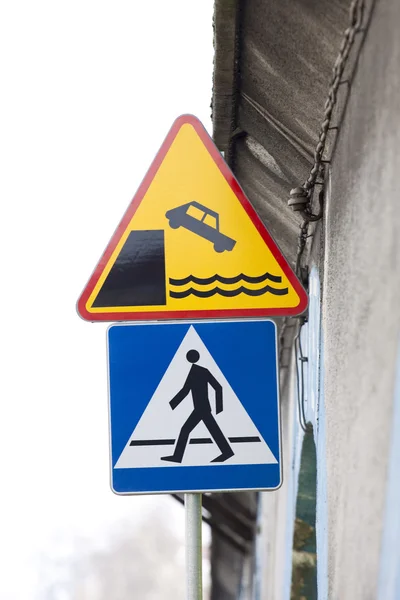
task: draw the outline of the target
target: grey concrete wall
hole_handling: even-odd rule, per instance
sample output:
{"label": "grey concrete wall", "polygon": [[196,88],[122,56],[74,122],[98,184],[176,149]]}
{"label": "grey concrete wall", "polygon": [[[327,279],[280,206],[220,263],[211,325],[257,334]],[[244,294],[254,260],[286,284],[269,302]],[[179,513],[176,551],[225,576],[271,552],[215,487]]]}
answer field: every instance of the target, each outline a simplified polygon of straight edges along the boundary
{"label": "grey concrete wall", "polygon": [[328,544],[329,598],[343,600],[367,600],[376,598],[391,427],[396,357],[400,327],[400,200],[399,184],[400,164],[400,3],[396,0],[378,0],[369,31],[360,57],[359,68],[354,79],[331,170],[331,186],[325,213],[325,274],[323,288],[323,330],[325,381],[327,486],[328,496]]}

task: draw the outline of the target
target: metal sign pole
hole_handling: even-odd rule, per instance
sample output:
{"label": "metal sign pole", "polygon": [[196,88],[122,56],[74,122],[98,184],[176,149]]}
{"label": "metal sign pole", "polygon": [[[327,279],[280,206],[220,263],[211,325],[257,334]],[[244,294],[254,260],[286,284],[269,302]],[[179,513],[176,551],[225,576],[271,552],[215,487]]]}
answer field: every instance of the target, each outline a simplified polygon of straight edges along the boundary
{"label": "metal sign pole", "polygon": [[202,600],[202,505],[202,494],[198,493],[188,493],[184,495],[185,500],[186,534],[186,572],[187,600]]}

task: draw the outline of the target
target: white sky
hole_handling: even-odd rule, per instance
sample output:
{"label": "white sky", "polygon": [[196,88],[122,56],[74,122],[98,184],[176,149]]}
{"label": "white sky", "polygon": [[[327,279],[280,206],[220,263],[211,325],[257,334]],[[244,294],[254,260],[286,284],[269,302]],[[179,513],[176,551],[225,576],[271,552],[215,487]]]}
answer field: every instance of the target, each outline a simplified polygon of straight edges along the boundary
{"label": "white sky", "polygon": [[[135,517],[148,506],[170,503],[169,497],[115,497],[109,489],[107,390],[105,334],[107,324],[86,324],[75,313],[75,303],[174,119],[181,113],[196,113],[209,131],[212,78],[212,0],[191,1],[87,0],[3,0],[0,4],[0,73],[2,90],[0,104],[1,277],[0,281],[2,310],[0,455],[1,459],[0,562],[2,569],[0,600],[32,599],[37,561],[42,554],[61,555],[80,537],[99,543],[120,519]],[[173,505],[179,527],[183,527],[183,512],[177,503]]]}

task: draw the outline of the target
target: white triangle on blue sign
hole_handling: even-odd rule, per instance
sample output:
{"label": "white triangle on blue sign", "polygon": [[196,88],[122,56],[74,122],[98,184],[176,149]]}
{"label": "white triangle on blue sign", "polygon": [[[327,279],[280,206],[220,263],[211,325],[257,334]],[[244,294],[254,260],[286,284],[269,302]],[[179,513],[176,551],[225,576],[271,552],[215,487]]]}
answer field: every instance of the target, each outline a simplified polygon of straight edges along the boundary
{"label": "white triangle on blue sign", "polygon": [[[215,466],[248,464],[274,464],[278,462],[220,369],[193,326],[191,326],[175,354],[144,412],[117,461],[115,468],[129,468],[181,466]],[[209,370],[223,387],[223,411],[216,415],[214,390],[208,385],[210,403],[213,416],[228,442],[234,454],[224,462],[210,462],[221,454],[217,445],[213,440],[204,422],[200,422],[192,431],[181,463],[171,462],[161,459],[173,454],[176,441],[183,425],[193,411],[193,402],[191,391],[173,411],[169,403],[183,386],[189,373],[191,365],[186,358],[187,351],[196,349],[200,355],[198,365]],[[260,403],[265,402],[260,397]]]}

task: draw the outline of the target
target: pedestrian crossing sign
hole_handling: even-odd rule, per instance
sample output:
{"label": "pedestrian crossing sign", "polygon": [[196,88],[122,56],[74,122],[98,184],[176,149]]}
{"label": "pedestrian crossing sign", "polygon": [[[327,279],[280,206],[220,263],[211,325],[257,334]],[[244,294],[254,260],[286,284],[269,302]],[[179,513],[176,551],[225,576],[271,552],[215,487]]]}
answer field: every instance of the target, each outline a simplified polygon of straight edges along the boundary
{"label": "pedestrian crossing sign", "polygon": [[108,329],[109,382],[111,439],[111,473],[112,489],[119,494],[256,490],[276,489],[281,482],[280,436],[275,323],[266,319],[250,320],[185,322],[114,325]]}
{"label": "pedestrian crossing sign", "polygon": [[307,295],[297,277],[253,208],[215,145],[198,119],[190,115],[183,115],[176,120],[78,301],[78,312],[85,319],[91,321],[135,321],[140,320],[297,315],[304,311],[307,305]]}

